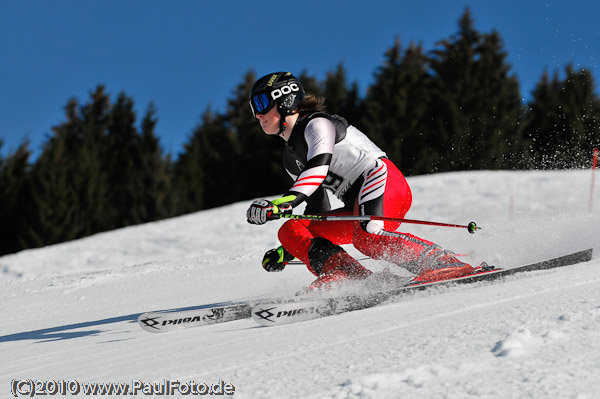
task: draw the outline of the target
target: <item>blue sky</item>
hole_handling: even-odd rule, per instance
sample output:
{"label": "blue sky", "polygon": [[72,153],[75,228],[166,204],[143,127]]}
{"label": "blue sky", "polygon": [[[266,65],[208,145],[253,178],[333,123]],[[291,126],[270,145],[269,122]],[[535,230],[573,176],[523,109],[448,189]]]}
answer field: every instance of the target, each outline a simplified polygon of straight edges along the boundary
{"label": "blue sky", "polygon": [[28,137],[34,154],[38,154],[52,127],[64,121],[63,107],[72,96],[84,104],[97,84],[104,84],[114,100],[122,90],[134,98],[139,119],[152,101],[156,105],[159,122],[156,130],[165,151],[177,156],[207,107],[222,112],[235,87],[250,68],[260,75],[277,70],[306,71],[320,79],[342,62],[351,82],[356,81],[363,92],[373,80],[373,74],[397,36],[405,46],[412,42],[421,43],[426,51],[434,50],[436,42],[456,34],[458,21],[466,6],[470,7],[477,31],[488,33],[495,29],[502,35],[513,73],[520,79],[522,96],[527,100],[545,70],[563,72],[567,64],[590,70],[598,85],[600,78],[600,3],[592,0],[539,0],[469,1],[437,0],[390,1],[249,1],[63,0],[0,0],[0,137],[4,140],[3,155],[14,150]]}

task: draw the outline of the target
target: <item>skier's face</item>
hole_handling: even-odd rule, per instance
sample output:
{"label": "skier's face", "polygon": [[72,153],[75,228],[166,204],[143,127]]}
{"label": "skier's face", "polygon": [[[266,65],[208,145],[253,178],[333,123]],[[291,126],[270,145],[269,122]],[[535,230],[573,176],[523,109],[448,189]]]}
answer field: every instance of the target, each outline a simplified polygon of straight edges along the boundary
{"label": "skier's face", "polygon": [[279,133],[279,127],[281,116],[278,111],[276,107],[274,107],[263,115],[263,114],[256,113],[256,118],[259,122],[263,131],[267,134],[271,135]]}

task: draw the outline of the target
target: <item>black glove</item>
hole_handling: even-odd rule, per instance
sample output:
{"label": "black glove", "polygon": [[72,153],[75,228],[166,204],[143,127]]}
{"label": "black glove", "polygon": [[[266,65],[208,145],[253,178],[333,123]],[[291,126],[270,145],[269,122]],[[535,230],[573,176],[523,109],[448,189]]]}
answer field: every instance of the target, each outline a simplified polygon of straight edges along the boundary
{"label": "black glove", "polygon": [[262,264],[264,269],[269,272],[278,272],[283,271],[288,262],[296,258],[281,246],[277,247],[279,248],[272,249],[266,252],[263,258]]}
{"label": "black glove", "polygon": [[282,203],[278,205],[273,204],[273,202],[262,199],[260,200],[255,200],[247,211],[247,221],[252,224],[262,225],[268,221],[278,219],[278,215],[292,213],[292,206],[288,203]]}

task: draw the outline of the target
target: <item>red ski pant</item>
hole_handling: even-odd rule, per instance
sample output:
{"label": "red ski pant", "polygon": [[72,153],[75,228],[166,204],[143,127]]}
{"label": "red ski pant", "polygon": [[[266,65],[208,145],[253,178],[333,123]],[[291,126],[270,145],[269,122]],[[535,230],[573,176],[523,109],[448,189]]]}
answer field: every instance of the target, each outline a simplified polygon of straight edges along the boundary
{"label": "red ski pant", "polygon": [[[439,246],[408,233],[395,232],[401,223],[377,221],[362,222],[356,221],[315,221],[290,219],[281,226],[278,236],[284,248],[307,265],[311,272],[317,275],[310,266],[309,251],[313,238],[320,237],[325,238],[337,245],[352,244],[363,254],[372,258],[387,260],[401,265],[413,273],[418,273],[428,266],[424,260],[431,257],[433,251],[439,252]],[[342,210],[327,212],[326,215],[375,215],[398,218],[404,218],[412,203],[412,196],[408,183],[403,175],[392,162],[386,159],[380,159],[375,168],[364,173],[364,181],[354,207],[354,211]]]}

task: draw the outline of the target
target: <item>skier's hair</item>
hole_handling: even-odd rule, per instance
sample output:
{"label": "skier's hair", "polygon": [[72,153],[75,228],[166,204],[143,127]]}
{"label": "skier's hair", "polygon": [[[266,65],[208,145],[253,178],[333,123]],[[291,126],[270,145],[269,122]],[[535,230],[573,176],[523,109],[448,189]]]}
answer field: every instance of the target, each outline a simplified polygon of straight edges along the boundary
{"label": "skier's hair", "polygon": [[307,114],[317,112],[323,112],[325,109],[325,98],[321,97],[318,97],[311,93],[307,93],[303,98],[300,103],[297,110],[298,114]]}

